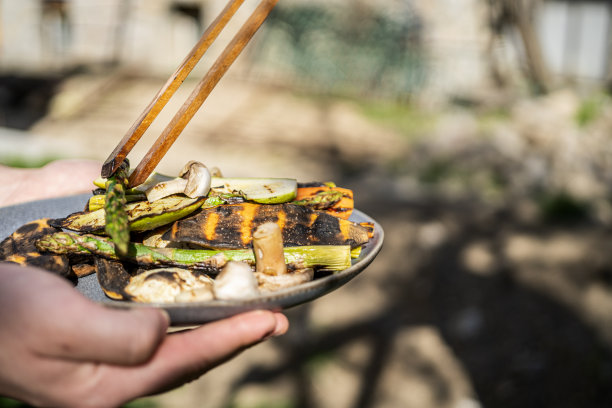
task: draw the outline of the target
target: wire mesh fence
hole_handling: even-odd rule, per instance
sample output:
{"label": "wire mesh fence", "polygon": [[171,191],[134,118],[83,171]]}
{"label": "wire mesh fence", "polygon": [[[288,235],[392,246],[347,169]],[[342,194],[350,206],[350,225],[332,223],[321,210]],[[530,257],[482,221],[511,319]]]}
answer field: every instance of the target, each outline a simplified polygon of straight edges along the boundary
{"label": "wire mesh fence", "polygon": [[273,11],[252,53],[253,71],[270,82],[289,81],[292,85],[324,92],[402,98],[423,86],[427,70],[425,57],[421,45],[421,24],[417,15],[407,2],[400,13],[391,14],[383,7],[369,6],[360,8],[347,3],[336,5],[325,4],[280,5]]}

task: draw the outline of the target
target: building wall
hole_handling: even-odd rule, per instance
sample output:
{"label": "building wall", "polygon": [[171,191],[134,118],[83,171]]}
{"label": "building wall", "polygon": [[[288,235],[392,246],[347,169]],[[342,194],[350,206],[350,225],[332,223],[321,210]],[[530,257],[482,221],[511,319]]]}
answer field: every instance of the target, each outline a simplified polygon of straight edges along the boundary
{"label": "building wall", "polygon": [[[146,72],[163,72],[174,69],[201,36],[201,28],[193,18],[173,11],[172,5],[200,5],[202,22],[206,27],[227,3],[223,0],[197,0],[186,2],[176,0],[65,0],[66,15],[62,18],[55,13],[45,13],[42,0],[0,0],[0,70],[37,71],[57,70],[76,64],[88,64],[118,61],[125,65],[137,67]],[[233,22],[237,24],[257,3],[247,1]],[[227,30],[231,35],[231,26]]]}
{"label": "building wall", "polygon": [[[166,75],[176,68],[198,39],[202,31],[218,14],[226,4],[226,0],[65,0],[65,14],[43,7],[44,0],[0,0],[0,71],[37,72],[45,73],[59,71],[78,64],[117,62],[139,73]],[[364,0],[286,0],[281,4],[285,7],[298,6],[343,7],[356,15],[362,10],[374,10],[406,24],[415,24],[407,14],[414,12],[418,18],[421,53],[406,57],[411,63],[388,72],[379,66],[365,66],[365,74],[355,73],[359,64],[366,64],[374,58],[382,59],[380,65],[386,65],[389,52],[366,54],[353,63],[349,58],[339,59],[334,69],[340,74],[356,74],[349,81],[364,84],[363,75],[387,75],[393,80],[419,82],[433,98],[472,93],[489,85],[488,61],[491,51],[487,22],[486,2],[479,0],[382,0],[375,3]],[[610,60],[610,19],[612,4],[591,1],[575,2],[564,1],[545,2],[537,22],[543,50],[552,72],[563,75],[601,79],[605,77],[607,64]],[[288,59],[290,43],[280,44],[287,36],[277,39],[264,62],[274,69],[266,71],[269,78],[303,77],[303,67],[292,66]],[[260,1],[247,0],[232,23],[195,72],[202,72],[212,63],[224,45]],[[517,38],[508,37],[505,41],[493,45],[505,56],[508,67],[515,68],[522,63]],[[314,30],[311,37],[310,51],[330,52],[336,57],[354,50],[323,42],[317,43],[317,35],[322,34]],[[174,10],[181,5],[200,7],[200,21]],[[325,64],[313,64],[309,69],[315,74],[324,74]],[[395,87],[401,92],[413,92],[414,83]],[[335,83],[337,78],[332,75],[314,81]],[[248,65],[242,57],[237,65]],[[317,62],[306,57],[305,63]]]}

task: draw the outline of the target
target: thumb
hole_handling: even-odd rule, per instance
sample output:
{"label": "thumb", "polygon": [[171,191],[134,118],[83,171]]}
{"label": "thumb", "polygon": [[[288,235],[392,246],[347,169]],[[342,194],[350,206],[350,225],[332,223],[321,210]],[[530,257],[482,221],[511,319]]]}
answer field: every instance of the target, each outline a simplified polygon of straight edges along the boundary
{"label": "thumb", "polygon": [[45,354],[55,357],[74,360],[91,361],[120,365],[135,365],[147,361],[154,353],[166,334],[169,323],[169,318],[166,312],[160,309],[147,308],[119,309],[107,308],[96,303],[86,308],[87,313],[79,313],[71,319],[66,319],[60,327],[56,326],[51,339],[46,339]]}

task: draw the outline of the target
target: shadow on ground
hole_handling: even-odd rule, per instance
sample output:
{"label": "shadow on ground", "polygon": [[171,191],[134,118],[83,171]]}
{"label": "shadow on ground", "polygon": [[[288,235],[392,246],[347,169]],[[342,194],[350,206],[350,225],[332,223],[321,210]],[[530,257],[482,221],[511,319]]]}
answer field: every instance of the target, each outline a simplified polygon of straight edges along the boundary
{"label": "shadow on ground", "polygon": [[[543,236],[568,227],[544,222],[528,225],[514,215],[512,208],[491,210],[474,203],[425,202],[409,203],[369,196],[357,187],[355,196],[362,197],[361,208],[380,222],[388,233],[387,238],[417,230],[415,226],[447,225],[446,238],[424,250],[408,237],[401,251],[390,252],[383,250],[376,262],[380,268],[401,268],[397,273],[383,275],[376,283],[389,300],[374,314],[323,330],[314,330],[309,322],[311,306],[305,305],[289,312],[294,328],[288,337],[277,342],[286,357],[278,365],[253,367],[233,385],[235,390],[250,384],[270,384],[290,378],[293,384],[295,407],[320,407],[313,397],[317,393],[311,381],[310,362],[318,356],[334,353],[356,342],[365,342],[369,351],[365,364],[355,368],[359,383],[348,407],[400,406],[397,398],[390,398],[385,392],[385,374],[399,357],[424,381],[432,394],[430,406],[459,406],[453,383],[445,373],[445,365],[418,358],[418,347],[412,356],[400,356],[393,346],[401,332],[412,327],[432,326],[436,328],[465,372],[474,394],[471,406],[500,407],[604,407],[612,404],[612,353],[595,326],[587,324],[577,311],[544,290],[519,277],[512,259],[507,259],[508,238],[514,234]],[[466,251],[473,242],[484,242],[492,251],[495,261],[493,269],[486,273],[475,273],[465,266]],[[588,271],[599,267],[585,255],[582,272],[597,285],[607,285],[601,271]],[[587,223],[569,226],[582,232],[600,228]],[[564,271],[560,269],[558,279],[565,279]]]}

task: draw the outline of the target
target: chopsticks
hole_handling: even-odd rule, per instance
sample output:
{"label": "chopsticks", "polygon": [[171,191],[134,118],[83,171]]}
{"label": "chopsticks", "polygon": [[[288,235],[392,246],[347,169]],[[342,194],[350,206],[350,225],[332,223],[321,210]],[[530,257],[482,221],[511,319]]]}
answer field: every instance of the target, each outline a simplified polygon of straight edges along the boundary
{"label": "chopsticks", "polygon": [[[145,181],[181,133],[262,24],[279,0],[263,0],[243,25],[190,95],[129,177],[129,187],[137,186]],[[110,177],[117,169],[126,157],[189,74],[223,29],[231,19],[245,0],[230,0],[226,7],[210,26],[176,71],[171,76],[138,118],[104,163],[101,172],[102,177]]]}

